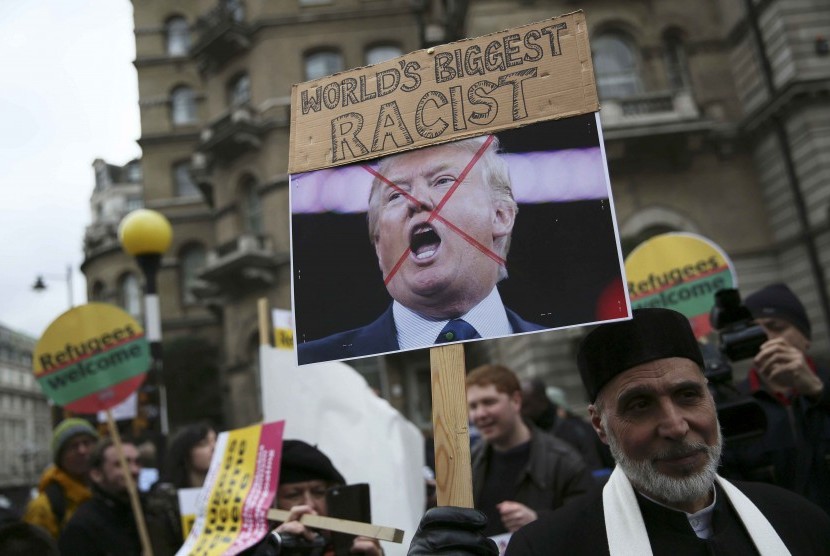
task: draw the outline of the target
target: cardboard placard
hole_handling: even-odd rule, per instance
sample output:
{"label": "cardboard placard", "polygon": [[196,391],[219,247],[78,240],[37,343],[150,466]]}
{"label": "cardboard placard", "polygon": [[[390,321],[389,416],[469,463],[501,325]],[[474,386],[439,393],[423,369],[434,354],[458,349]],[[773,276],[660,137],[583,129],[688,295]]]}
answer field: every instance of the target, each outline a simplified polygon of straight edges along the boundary
{"label": "cardboard placard", "polygon": [[343,72],[293,86],[289,164],[289,173],[293,174],[375,158],[397,152],[548,120],[595,112],[599,107],[584,13],[574,12],[560,17],[419,51],[371,66]]}

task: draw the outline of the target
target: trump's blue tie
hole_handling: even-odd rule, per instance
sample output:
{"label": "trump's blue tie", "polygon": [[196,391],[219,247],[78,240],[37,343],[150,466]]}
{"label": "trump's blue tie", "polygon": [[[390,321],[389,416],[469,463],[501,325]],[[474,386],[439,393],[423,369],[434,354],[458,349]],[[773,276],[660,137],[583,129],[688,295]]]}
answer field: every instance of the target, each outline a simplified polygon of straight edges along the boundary
{"label": "trump's blue tie", "polygon": [[480,338],[482,337],[471,324],[462,319],[453,319],[448,322],[439,334],[435,342],[436,344]]}

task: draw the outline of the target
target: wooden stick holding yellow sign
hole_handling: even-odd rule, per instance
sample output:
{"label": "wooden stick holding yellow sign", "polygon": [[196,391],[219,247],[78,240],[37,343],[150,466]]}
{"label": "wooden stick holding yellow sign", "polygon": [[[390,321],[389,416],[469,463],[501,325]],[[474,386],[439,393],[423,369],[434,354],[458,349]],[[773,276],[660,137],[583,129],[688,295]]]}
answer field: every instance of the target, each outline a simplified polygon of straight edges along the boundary
{"label": "wooden stick holding yellow sign", "polygon": [[129,470],[129,466],[124,454],[123,447],[120,435],[110,409],[106,409],[107,422],[109,429],[116,451],[121,469],[124,475],[131,506],[133,512],[141,543],[143,556],[153,556],[153,551],[146,525],[142,508],[138,496],[136,485]]}

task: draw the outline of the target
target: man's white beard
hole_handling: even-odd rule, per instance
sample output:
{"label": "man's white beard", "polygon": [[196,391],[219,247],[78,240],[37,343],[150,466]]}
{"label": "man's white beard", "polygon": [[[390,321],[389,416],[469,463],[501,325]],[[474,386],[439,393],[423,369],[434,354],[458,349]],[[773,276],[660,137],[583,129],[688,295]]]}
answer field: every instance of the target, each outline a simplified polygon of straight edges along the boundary
{"label": "man's white beard", "polygon": [[[712,489],[722,451],[722,439],[719,428],[716,445],[710,446],[702,442],[680,442],[675,446],[661,453],[653,454],[650,460],[636,461],[627,457],[610,428],[603,421],[602,425],[606,433],[610,450],[615,460],[633,485],[650,497],[668,503],[685,503],[700,499],[708,494]],[[659,472],[652,463],[653,459],[679,456],[704,449],[709,459],[701,471],[681,478],[670,477]]]}

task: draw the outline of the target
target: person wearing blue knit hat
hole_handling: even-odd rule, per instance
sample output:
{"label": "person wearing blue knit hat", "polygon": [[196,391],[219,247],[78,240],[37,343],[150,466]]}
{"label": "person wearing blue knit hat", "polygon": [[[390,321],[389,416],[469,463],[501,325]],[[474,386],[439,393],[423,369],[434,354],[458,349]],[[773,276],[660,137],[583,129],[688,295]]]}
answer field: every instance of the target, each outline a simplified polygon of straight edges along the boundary
{"label": "person wearing blue knit hat", "polygon": [[812,337],[811,322],[803,304],[788,286],[779,283],[767,286],[747,296],[743,302],[769,338],[761,347],[745,380],[737,385],[738,390],[754,399],[764,411],[768,425],[763,438],[728,446],[724,453],[722,471],[726,476],[775,484],[799,493],[820,506],[830,515],[830,393],[830,370],[817,364],[807,353]]}

